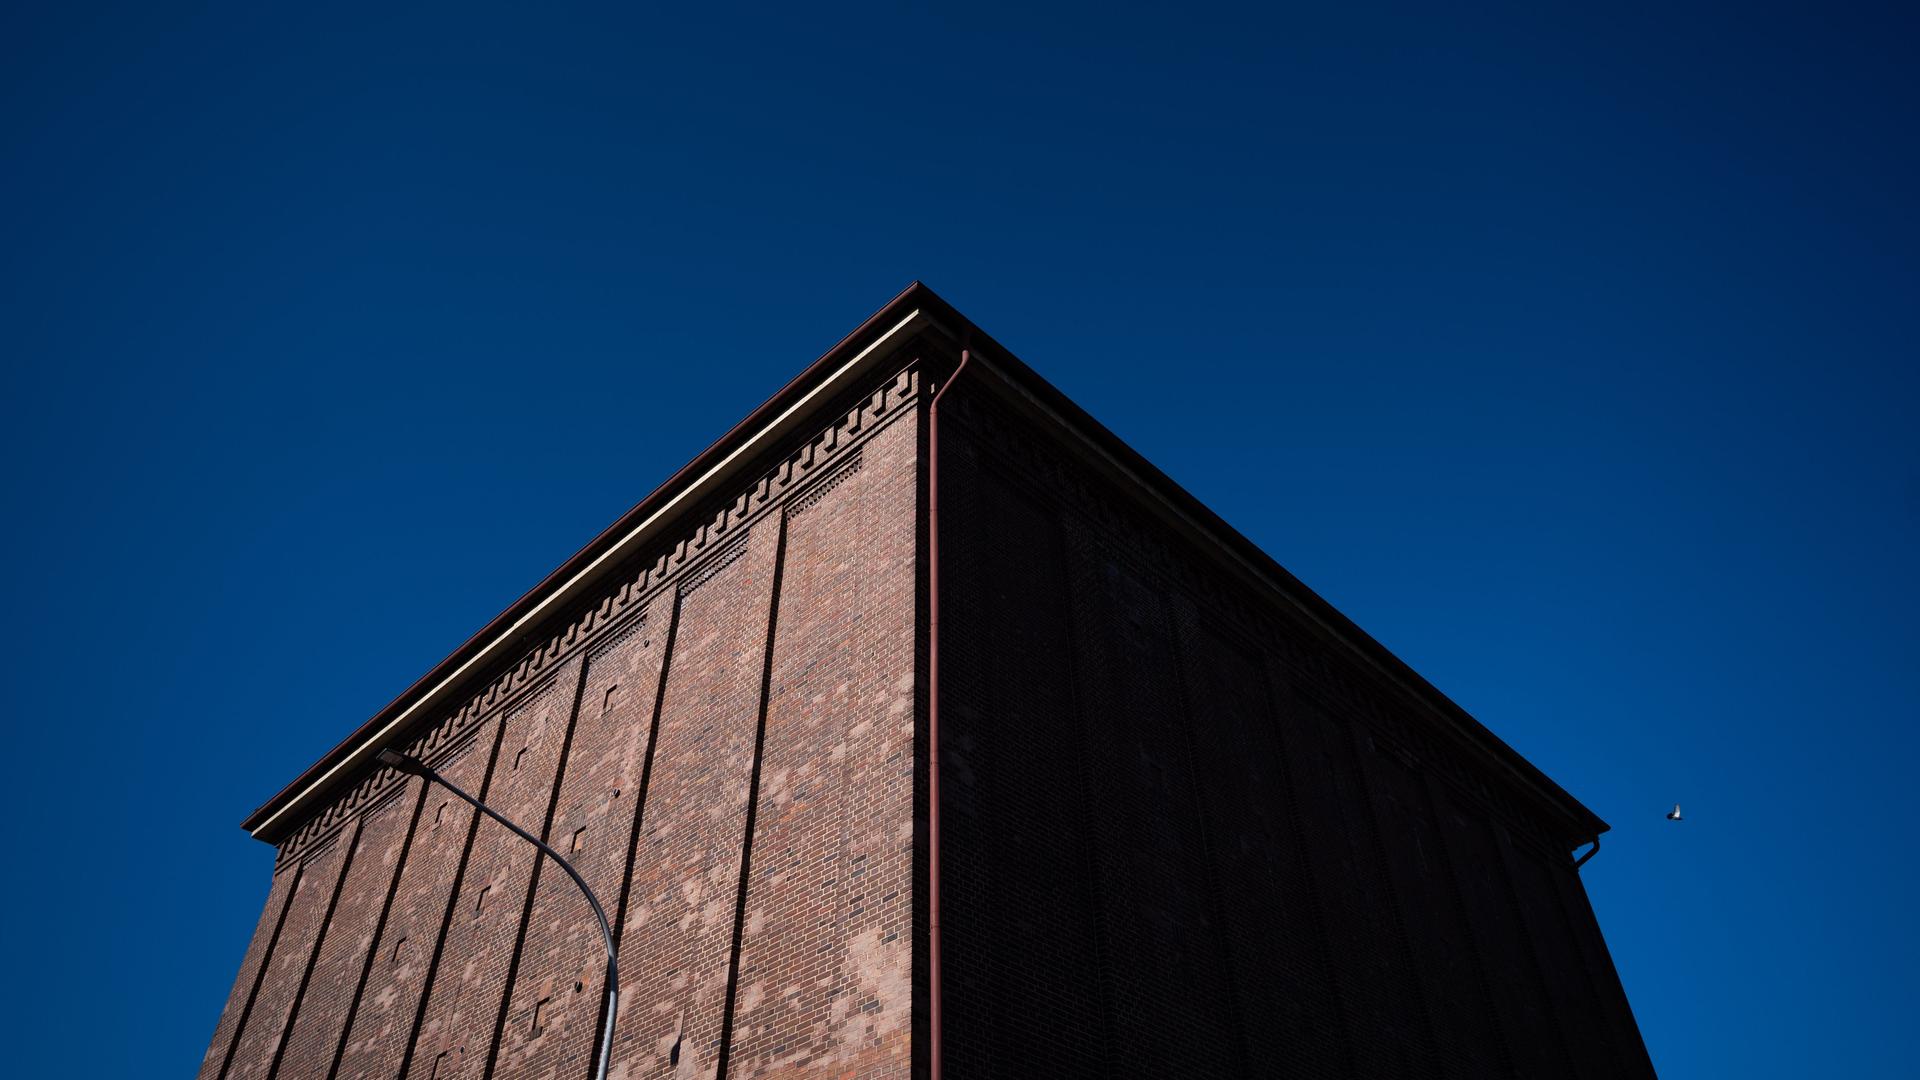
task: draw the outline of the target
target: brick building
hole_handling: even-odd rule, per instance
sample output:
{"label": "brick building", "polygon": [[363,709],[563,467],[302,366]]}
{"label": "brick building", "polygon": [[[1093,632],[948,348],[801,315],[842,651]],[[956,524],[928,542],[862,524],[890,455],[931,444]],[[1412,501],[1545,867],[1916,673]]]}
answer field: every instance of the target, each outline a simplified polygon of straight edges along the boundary
{"label": "brick building", "polygon": [[912,286],[249,817],[244,827],[279,850],[270,893],[199,1074],[205,1079],[588,1077],[602,1005],[600,938],[584,901],[555,866],[453,797],[372,762],[388,746],[417,755],[566,852],[609,907],[620,941],[623,999],[612,1057],[614,1077],[1649,1076],[1652,1071],[1571,856],[1607,828],[1598,818],[924,287]]}

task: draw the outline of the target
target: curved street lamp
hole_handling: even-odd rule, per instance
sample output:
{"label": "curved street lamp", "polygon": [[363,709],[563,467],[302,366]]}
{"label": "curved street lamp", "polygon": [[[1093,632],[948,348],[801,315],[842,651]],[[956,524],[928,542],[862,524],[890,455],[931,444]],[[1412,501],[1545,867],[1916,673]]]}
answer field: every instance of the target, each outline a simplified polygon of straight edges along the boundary
{"label": "curved street lamp", "polygon": [[431,783],[438,783],[481,812],[497,821],[553,859],[568,874],[584,895],[598,921],[606,951],[606,1016],[602,1034],[596,1078],[602,1080],[607,1077],[617,1009],[618,979],[616,948],[608,919],[599,901],[577,870],[560,854],[540,839],[446,779],[433,769],[417,759],[389,750],[382,750],[375,756],[380,763],[403,773],[419,776]]}

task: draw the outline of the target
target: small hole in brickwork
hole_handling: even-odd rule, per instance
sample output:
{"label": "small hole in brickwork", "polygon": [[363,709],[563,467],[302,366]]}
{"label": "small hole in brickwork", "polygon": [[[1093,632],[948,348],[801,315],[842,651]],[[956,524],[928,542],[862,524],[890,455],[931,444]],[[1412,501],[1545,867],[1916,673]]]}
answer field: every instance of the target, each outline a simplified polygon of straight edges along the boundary
{"label": "small hole in brickwork", "polygon": [[587,830],[583,827],[574,832],[572,836],[569,849],[570,853],[576,853],[581,851],[584,846],[584,835]]}
{"label": "small hole in brickwork", "polygon": [[621,790],[617,788],[612,789],[610,799],[618,799],[621,794]]}
{"label": "small hole in brickwork", "polygon": [[551,998],[542,998],[536,1004],[533,1011],[530,1033],[530,1037],[538,1037],[543,1033],[547,1007]]}
{"label": "small hole in brickwork", "polygon": [[581,993],[584,989],[584,980],[576,980],[574,987],[574,993]]}

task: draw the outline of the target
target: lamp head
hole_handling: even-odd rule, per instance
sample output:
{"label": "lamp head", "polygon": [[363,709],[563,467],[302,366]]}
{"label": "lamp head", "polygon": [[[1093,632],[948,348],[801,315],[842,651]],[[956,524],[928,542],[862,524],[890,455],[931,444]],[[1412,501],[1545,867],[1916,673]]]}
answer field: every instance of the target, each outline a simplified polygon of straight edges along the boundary
{"label": "lamp head", "polygon": [[425,776],[428,770],[425,765],[416,759],[390,749],[381,749],[376,756],[376,760],[380,763],[403,773]]}

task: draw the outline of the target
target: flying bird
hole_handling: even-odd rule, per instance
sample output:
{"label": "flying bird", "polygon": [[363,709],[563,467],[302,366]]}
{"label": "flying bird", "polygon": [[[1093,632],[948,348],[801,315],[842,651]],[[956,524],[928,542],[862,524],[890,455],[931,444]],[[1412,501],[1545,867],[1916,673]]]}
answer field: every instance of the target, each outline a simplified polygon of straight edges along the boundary
{"label": "flying bird", "polygon": [[1674,821],[1678,821],[1682,820],[1681,808],[1679,804],[1675,804],[1671,812],[1666,815],[1667,820]]}

